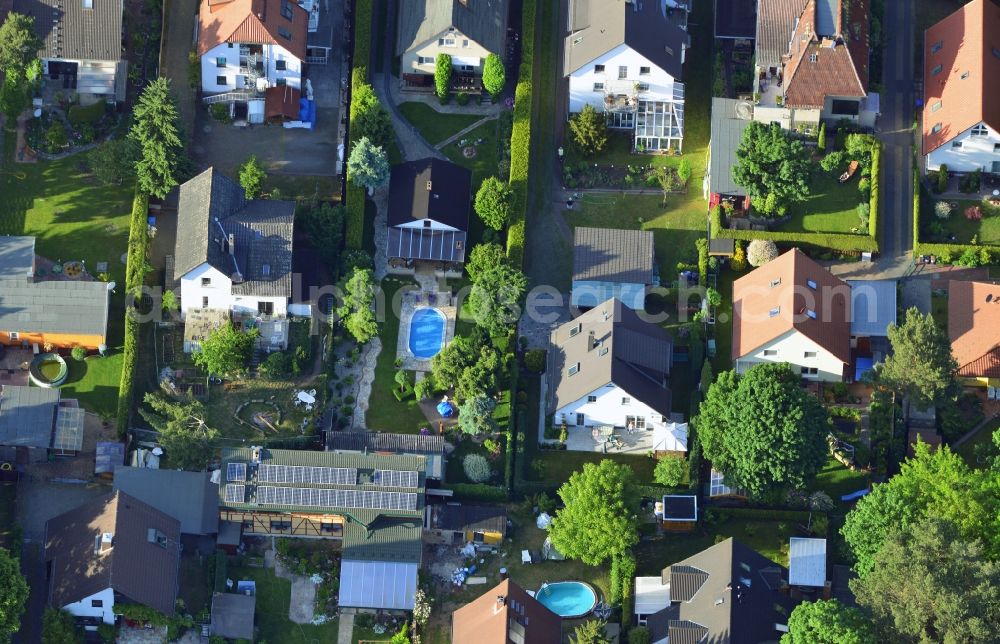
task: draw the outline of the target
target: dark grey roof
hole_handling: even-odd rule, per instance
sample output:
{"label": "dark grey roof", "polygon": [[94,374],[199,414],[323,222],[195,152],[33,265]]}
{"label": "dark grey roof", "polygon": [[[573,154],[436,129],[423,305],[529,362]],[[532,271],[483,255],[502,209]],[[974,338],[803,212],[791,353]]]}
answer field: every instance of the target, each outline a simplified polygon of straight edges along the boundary
{"label": "dark grey roof", "polygon": [[160,511],[180,521],[182,534],[215,534],[218,530],[218,484],[212,483],[208,473],[118,466],[114,472],[114,487],[146,503]]}
{"label": "dark grey roof", "polygon": [[231,639],[252,640],[254,636],[255,596],[236,593],[215,593],[212,600],[211,615],[211,635]]}
{"label": "dark grey roof", "polygon": [[[549,406],[551,412],[571,403],[612,382],[638,400],[667,416],[671,414],[671,393],[666,383],[672,364],[672,338],[663,328],[643,320],[633,311],[614,297],[577,318],[556,328],[550,336],[549,365],[548,372],[551,379]],[[580,369],[573,375],[568,374],[569,367],[578,364]],[[601,346],[591,346],[591,332],[595,343]]]}
{"label": "dark grey roof", "polygon": [[109,292],[108,283],[96,281],[47,281],[33,282],[22,279],[0,279],[0,328],[9,331],[83,335],[106,336]]}
{"label": "dark grey roof", "polygon": [[432,517],[431,524],[433,528],[441,530],[466,531],[483,531],[496,532],[502,535],[506,535],[507,527],[507,511],[503,506],[485,505],[472,505],[457,503],[449,503],[441,505],[432,506]]}
{"label": "dark grey roof", "polygon": [[390,227],[429,219],[461,231],[468,231],[471,187],[471,171],[449,161],[432,158],[425,158],[396,165],[391,168],[388,208],[388,223]]}
{"label": "dark grey roof", "polygon": [[734,644],[756,644],[780,639],[781,633],[775,630],[775,624],[787,624],[787,618],[798,601],[779,591],[787,573],[786,569],[731,537],[663,570],[665,579],[670,578],[672,607],[678,610],[670,615],[669,630],[670,642],[728,642]]}
{"label": "dark grey roof", "polygon": [[119,61],[122,57],[122,30],[123,0],[92,0],[92,8],[85,8],[82,0],[14,0],[14,11],[35,16],[35,32],[44,42],[40,57],[78,60]]}
{"label": "dark grey roof", "polygon": [[505,0],[407,0],[404,7],[400,7],[396,49],[395,53],[399,55],[439,35],[451,27],[483,46],[487,50],[500,56],[504,55],[509,1]]}
{"label": "dark grey roof", "polygon": [[438,435],[403,434],[383,432],[364,431],[360,432],[342,432],[332,431],[327,433],[326,446],[327,450],[376,451],[386,451],[400,453],[426,455],[443,454],[445,446],[444,436]]}
{"label": "dark grey roof", "polygon": [[755,37],[757,5],[757,0],[716,0],[715,5],[716,12],[715,19],[715,38],[751,39]]}
{"label": "dark grey roof", "polygon": [[570,0],[570,33],[566,36],[563,73],[567,76],[624,43],[677,80],[682,78],[683,50],[690,42],[689,35],[666,16],[664,3],[655,1],[631,2],[624,0]]}
{"label": "dark grey roof", "polygon": [[0,394],[0,444],[47,449],[52,445],[56,407],[60,398],[60,390],[24,386],[4,385]]}
{"label": "dark grey roof", "polygon": [[18,279],[23,280],[33,276],[35,252],[35,238],[28,236],[0,236],[0,279]]}
{"label": "dark grey roof", "polygon": [[647,627],[650,631],[651,641],[656,642],[665,641],[669,632],[669,626],[671,622],[676,621],[679,615],[679,604],[673,603],[665,608],[647,617]]}
{"label": "dark grey roof", "polygon": [[624,283],[652,284],[653,268],[654,240],[652,231],[578,227],[574,230],[574,258],[573,281],[585,280]]}
{"label": "dark grey roof", "polygon": [[412,259],[464,263],[467,241],[467,234],[463,231],[453,231],[431,230],[420,228],[409,228],[389,227],[388,232],[386,246],[388,258]]}
{"label": "dark grey roof", "polygon": [[746,190],[734,182],[731,171],[736,162],[736,151],[741,141],[743,132],[751,120],[738,118],[736,110],[741,101],[723,98],[712,98],[709,174],[709,192],[725,195],[746,196]]}
{"label": "dark grey roof", "polygon": [[[179,278],[205,262],[234,279],[232,290],[233,295],[249,295],[287,297],[291,295],[292,249],[295,202],[272,200],[246,200],[243,189],[235,182],[210,168],[180,186],[175,249],[175,276]],[[232,247],[228,246],[228,236],[234,238]]]}
{"label": "dark grey roof", "polygon": [[755,63],[759,68],[774,67],[780,68],[782,57],[788,53],[790,41],[797,19],[801,14],[806,4],[806,0],[759,0],[757,10],[757,19],[755,49]]}
{"label": "dark grey roof", "polygon": [[697,520],[697,497],[693,495],[665,495],[663,498],[663,520],[669,520],[682,521]]}
{"label": "dark grey roof", "polygon": [[717,255],[731,257],[735,251],[735,240],[731,238],[714,238],[709,240],[709,255]]}

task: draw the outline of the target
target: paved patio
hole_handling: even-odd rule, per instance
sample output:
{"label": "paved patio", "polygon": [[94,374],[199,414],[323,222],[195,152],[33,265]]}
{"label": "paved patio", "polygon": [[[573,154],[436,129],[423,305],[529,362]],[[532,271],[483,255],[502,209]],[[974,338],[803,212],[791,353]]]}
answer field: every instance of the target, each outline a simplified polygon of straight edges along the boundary
{"label": "paved patio", "polygon": [[622,428],[615,428],[613,435],[620,446],[613,445],[611,441],[596,428],[586,427],[568,427],[567,450],[588,452],[603,453],[645,454],[653,449],[654,433],[653,429],[628,431]]}

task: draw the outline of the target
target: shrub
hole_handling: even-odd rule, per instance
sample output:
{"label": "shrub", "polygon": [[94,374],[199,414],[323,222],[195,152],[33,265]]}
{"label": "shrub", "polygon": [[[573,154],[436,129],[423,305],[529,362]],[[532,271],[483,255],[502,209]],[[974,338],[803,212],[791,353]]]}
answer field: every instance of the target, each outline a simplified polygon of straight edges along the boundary
{"label": "shrub", "polygon": [[862,177],[859,181],[858,185],[858,189],[863,195],[867,197],[870,192],[871,186],[871,182],[869,177]]}
{"label": "shrub", "polygon": [[503,89],[506,82],[506,72],[502,61],[498,55],[490,53],[484,62],[482,80],[483,86],[495,101]]}
{"label": "shrub", "polygon": [[677,168],[677,174],[680,181],[683,186],[686,186],[691,176],[692,172],[691,164],[688,158],[684,156],[680,161]]}
{"label": "shrub", "polygon": [[479,454],[467,454],[463,460],[463,469],[467,478],[474,483],[482,483],[490,479],[492,475],[492,470],[487,459],[483,456]]}
{"label": "shrub", "polygon": [[973,248],[966,248],[955,262],[955,265],[972,268],[977,267],[979,264],[980,254]]}
{"label": "shrub", "polygon": [[847,152],[842,150],[838,150],[828,154],[820,161],[820,165],[823,170],[829,172],[839,172],[840,168],[843,167],[847,159]]}
{"label": "shrub", "polygon": [[68,145],[68,135],[64,124],[60,120],[53,121],[46,132],[46,141],[50,150],[55,151]]}
{"label": "shrub", "polygon": [[764,239],[755,239],[750,242],[747,252],[747,257],[751,266],[758,267],[770,262],[778,257],[778,250],[776,244],[772,241]]}
{"label": "shrub", "polygon": [[226,124],[230,123],[232,119],[231,120],[229,105],[226,103],[214,103],[209,106],[210,114],[214,120]]}
{"label": "shrub", "polygon": [[533,49],[534,28],[537,5],[536,0],[528,0],[522,4],[522,53],[518,84],[516,85],[511,140],[510,183],[514,191],[510,223],[507,236],[507,255],[514,266],[521,267],[523,263],[525,236],[525,221],[528,205],[528,194],[527,183],[530,164],[530,146],[531,128]]}
{"label": "shrub", "polygon": [[669,456],[659,459],[654,470],[654,481],[659,484],[671,488],[679,486],[683,481],[688,469],[687,462],[682,458]]}
{"label": "shrub", "polygon": [[67,115],[68,122],[75,128],[84,124],[95,125],[104,115],[107,108],[107,104],[103,102],[97,102],[87,106],[75,105],[69,108]]}
{"label": "shrub", "polygon": [[747,262],[745,249],[744,250],[742,241],[737,240],[735,241],[734,254],[730,261],[731,268],[735,271],[742,271],[746,269]]}
{"label": "shrub", "polygon": [[72,359],[79,361],[83,361],[86,357],[87,351],[84,347],[80,346],[72,347],[71,353]]}
{"label": "shrub", "polygon": [[470,100],[469,94],[465,92],[459,92],[456,96],[456,103],[460,106],[464,106],[468,104]]}
{"label": "shrub", "polygon": [[291,369],[291,359],[289,355],[281,351],[277,351],[268,355],[260,365],[260,372],[266,377],[273,379],[277,379],[287,375]]}
{"label": "shrub", "polygon": [[964,214],[966,218],[971,221],[978,221],[983,218],[983,214],[982,210],[980,206],[976,205],[977,206],[971,206],[965,209]]}
{"label": "shrub", "polygon": [[544,350],[538,349],[534,349],[526,352],[524,358],[525,367],[529,370],[536,373],[541,373],[545,367],[545,354]]}
{"label": "shrub", "polygon": [[452,58],[449,54],[439,53],[435,60],[435,72],[434,76],[435,92],[439,99],[443,100],[447,98],[449,93],[452,73],[453,69],[452,62]]}
{"label": "shrub", "polygon": [[948,202],[944,200],[935,201],[934,208],[934,212],[936,217],[944,220],[949,219],[953,211],[952,205]]}
{"label": "shrub", "polygon": [[644,626],[637,626],[628,631],[628,644],[651,644],[651,634],[648,628]]}
{"label": "shrub", "polygon": [[826,151],[826,135],[825,122],[821,122],[819,129],[817,143],[817,150],[822,153]]}
{"label": "shrub", "polygon": [[947,189],[949,178],[947,164],[941,164],[937,173],[937,179],[935,187],[935,191],[938,193],[944,193]]}
{"label": "shrub", "polygon": [[869,203],[859,203],[856,208],[857,215],[860,221],[861,227],[867,231],[869,225],[870,209]]}

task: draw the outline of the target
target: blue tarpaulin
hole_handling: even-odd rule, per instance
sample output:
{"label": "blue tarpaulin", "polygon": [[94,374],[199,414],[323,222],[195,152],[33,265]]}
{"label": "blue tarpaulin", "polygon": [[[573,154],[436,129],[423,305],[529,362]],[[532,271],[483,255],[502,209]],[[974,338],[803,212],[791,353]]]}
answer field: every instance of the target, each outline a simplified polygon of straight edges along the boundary
{"label": "blue tarpaulin", "polygon": [[873,369],[874,363],[872,357],[856,357],[856,363],[855,376],[854,378],[856,382],[861,381],[864,374]]}
{"label": "blue tarpaulin", "polygon": [[436,409],[441,416],[446,418],[451,417],[454,413],[454,408],[452,404],[448,401],[443,401],[438,404]]}

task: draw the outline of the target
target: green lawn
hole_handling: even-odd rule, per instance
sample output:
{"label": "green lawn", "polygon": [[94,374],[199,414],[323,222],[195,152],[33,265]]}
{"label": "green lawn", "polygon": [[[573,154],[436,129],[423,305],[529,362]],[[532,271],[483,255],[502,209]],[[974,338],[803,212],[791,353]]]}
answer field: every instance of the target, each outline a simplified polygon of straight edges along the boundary
{"label": "green lawn", "polygon": [[864,472],[855,472],[850,470],[837,461],[831,456],[810,487],[810,491],[825,491],[839,507],[843,507],[843,502],[840,500],[841,496],[861,490],[870,485],[869,477]]}
{"label": "green lawn", "polygon": [[272,569],[256,568],[239,568],[229,567],[227,573],[228,577],[235,581],[244,580],[252,580],[256,582],[256,619],[258,636],[256,641],[287,644],[311,644],[317,642],[333,642],[337,640],[338,622],[334,620],[322,625],[303,625],[292,623],[288,618],[291,584],[289,580],[276,577]]}
{"label": "green lawn", "polygon": [[438,144],[463,129],[482,119],[483,115],[473,114],[455,114],[438,112],[430,106],[421,102],[405,102],[398,106],[399,110],[408,121],[417,128],[426,140],[433,145]]}
{"label": "green lawn", "polygon": [[[977,236],[980,244],[1000,244],[1000,209],[984,207],[982,201],[970,200],[948,201],[956,205],[949,219],[945,220],[937,219],[934,214],[934,203],[938,200],[931,198],[923,198],[921,204],[921,222],[926,222],[923,227],[936,222],[942,225],[947,235],[955,235],[955,243],[964,244],[971,243],[973,236]],[[971,220],[966,218],[964,213],[966,209],[977,205],[982,208],[985,216],[980,220]],[[946,243],[951,239],[925,239],[921,241],[938,241]]]}
{"label": "green lawn", "polygon": [[459,141],[454,142],[441,150],[450,160],[473,171],[472,188],[474,194],[484,179],[497,173],[497,122],[495,119],[478,126],[463,137],[467,142],[482,139],[483,143],[474,146],[477,154],[471,158],[466,158]]}
{"label": "green lawn", "polygon": [[663,155],[641,154],[632,152],[632,136],[625,132],[610,130],[606,147],[599,154],[592,156],[583,156],[571,142],[565,149],[565,165],[574,165],[580,162],[592,163],[596,162],[605,165],[612,165],[616,167],[631,165],[662,167],[676,167],[681,157]]}
{"label": "green lawn", "polygon": [[[0,234],[36,236],[36,253],[57,261],[83,260],[92,274],[96,274],[97,262],[107,262],[109,280],[124,284],[124,266],[119,259],[126,249],[133,190],[131,186],[103,186],[80,169],[81,155],[56,161],[14,165],[13,160],[15,136],[7,134],[4,162],[0,174]],[[70,375],[70,382],[65,388],[79,397],[83,405],[96,413],[110,415],[115,412],[121,365],[120,351],[124,327],[124,290],[119,286],[111,297],[108,330],[109,357],[88,359],[85,370],[75,369]]]}
{"label": "green lawn", "polygon": [[858,189],[858,176],[841,185],[836,178],[830,173],[817,168],[810,181],[810,195],[805,201],[792,204],[789,209],[792,217],[789,221],[777,227],[777,230],[789,232],[806,232],[851,233],[853,228],[859,228],[861,224],[856,211],[858,204],[862,202],[862,195]]}
{"label": "green lawn", "polygon": [[993,434],[1000,429],[1000,418],[996,418],[985,425],[971,438],[957,448],[957,453],[963,457],[970,467],[985,469],[1000,455],[1000,451],[993,441]]}

